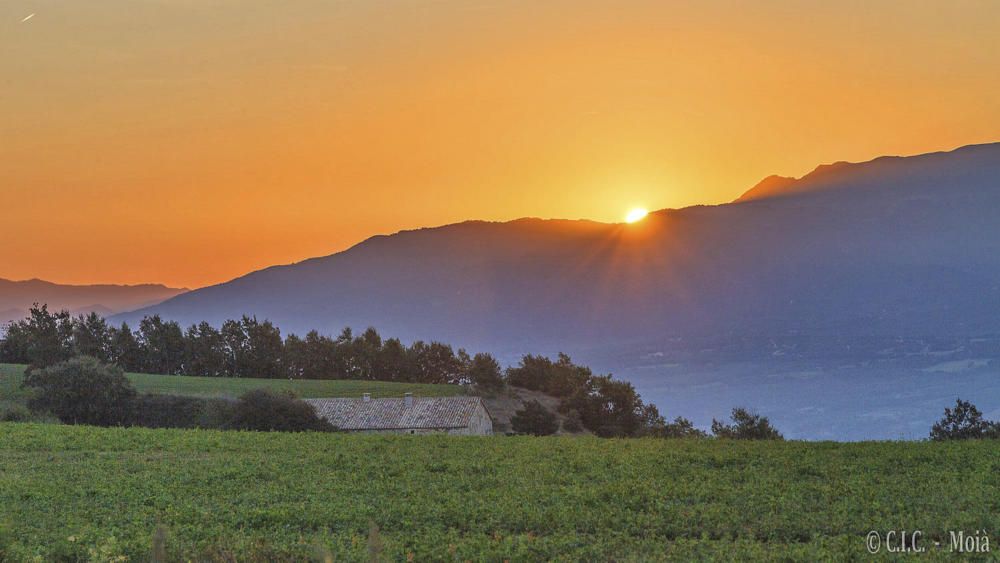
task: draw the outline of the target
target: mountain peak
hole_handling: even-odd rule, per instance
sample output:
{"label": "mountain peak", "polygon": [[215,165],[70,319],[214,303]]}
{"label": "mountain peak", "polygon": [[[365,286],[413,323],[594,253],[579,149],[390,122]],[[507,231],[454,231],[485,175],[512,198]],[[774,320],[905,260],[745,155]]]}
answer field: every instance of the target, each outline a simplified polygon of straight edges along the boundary
{"label": "mountain peak", "polygon": [[770,175],[759,182],[734,201],[736,203],[772,197],[783,193],[786,189],[797,181],[795,178],[776,175]]}

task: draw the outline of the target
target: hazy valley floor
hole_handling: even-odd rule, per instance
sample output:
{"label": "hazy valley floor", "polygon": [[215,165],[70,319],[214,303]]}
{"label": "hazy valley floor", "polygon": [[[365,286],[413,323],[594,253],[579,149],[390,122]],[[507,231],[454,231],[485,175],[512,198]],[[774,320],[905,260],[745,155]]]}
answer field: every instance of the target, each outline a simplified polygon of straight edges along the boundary
{"label": "hazy valley floor", "polygon": [[[285,560],[331,555],[337,560],[365,560],[374,548],[390,560],[621,560],[760,559],[782,556],[794,560],[846,559],[865,556],[865,535],[871,530],[920,529],[927,544],[947,540],[948,530],[1000,530],[1000,461],[993,443],[839,443],[622,440],[579,438],[430,437],[90,428],[4,422],[0,430],[0,559],[139,560],[150,557],[156,528],[160,525],[168,559]],[[370,523],[382,529],[371,546]]]}
{"label": "hazy valley floor", "polygon": [[874,362],[864,363],[787,361],[704,364],[651,364],[619,370],[614,374],[632,382],[645,400],[655,403],[666,417],[685,416],[702,428],[708,428],[713,418],[725,419],[732,407],[740,406],[752,408],[769,417],[788,438],[811,440],[917,440],[926,438],[933,423],[941,418],[945,407],[953,406],[957,397],[970,401],[980,408],[987,419],[1000,420],[1000,364],[987,358],[931,362],[918,366],[903,366],[896,362]]}

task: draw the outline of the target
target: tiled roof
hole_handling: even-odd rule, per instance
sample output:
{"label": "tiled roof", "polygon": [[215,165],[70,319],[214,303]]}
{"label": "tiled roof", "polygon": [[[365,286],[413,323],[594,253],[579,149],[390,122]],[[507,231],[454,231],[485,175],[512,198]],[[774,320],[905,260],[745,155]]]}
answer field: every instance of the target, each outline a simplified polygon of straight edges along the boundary
{"label": "tiled roof", "polygon": [[471,418],[477,407],[482,404],[480,397],[439,397],[431,398],[413,397],[411,406],[407,407],[403,398],[388,398],[364,400],[360,398],[338,398],[306,399],[316,410],[318,415],[326,419],[339,429],[346,430],[391,430],[414,429],[440,429],[463,428],[469,426]]}

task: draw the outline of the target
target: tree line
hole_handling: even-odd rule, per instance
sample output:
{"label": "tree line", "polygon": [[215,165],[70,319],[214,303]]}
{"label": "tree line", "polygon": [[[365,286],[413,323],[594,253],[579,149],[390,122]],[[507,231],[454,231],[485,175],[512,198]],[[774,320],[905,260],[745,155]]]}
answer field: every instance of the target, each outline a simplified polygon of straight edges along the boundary
{"label": "tree line", "polygon": [[407,346],[395,338],[385,339],[372,327],[357,336],[347,327],[335,339],[312,331],[302,337],[292,334],[283,338],[279,329],[269,321],[247,316],[224,322],[220,328],[201,322],[184,329],[176,322],[163,319],[157,315],[144,317],[135,331],[126,323],[111,327],[103,317],[93,313],[74,317],[67,312],[50,312],[46,305],[32,307],[27,318],[10,324],[0,345],[0,361],[44,368],[77,356],[86,356],[117,365],[126,371],[171,375],[231,377],[325,379],[359,379],[448,384],[475,383],[496,385],[502,377],[498,362],[487,354],[470,355],[465,351],[443,343],[417,341]]}
{"label": "tree line", "polygon": [[[29,364],[34,369],[44,369],[82,356],[132,372],[190,376],[315,379],[352,379],[441,384],[472,384],[485,391],[499,390],[507,385],[541,392],[559,399],[558,412],[564,416],[563,428],[571,433],[583,428],[603,437],[647,436],[668,437],[701,437],[707,435],[681,416],[668,423],[653,404],[646,404],[631,383],[595,373],[560,353],[555,360],[539,355],[524,355],[518,364],[503,370],[496,359],[485,352],[473,355],[444,343],[417,341],[407,346],[396,338],[385,339],[372,327],[357,336],[347,327],[335,339],[312,330],[304,338],[291,333],[285,338],[270,321],[248,316],[224,322],[219,329],[204,321],[184,329],[177,323],[155,315],[142,318],[135,331],[126,323],[113,327],[97,314],[73,316],[66,311],[50,312],[46,305],[35,305],[25,319],[9,324],[0,346],[0,362]],[[713,420],[713,434],[733,438],[782,439],[766,418],[736,408],[732,427]],[[520,412],[518,432],[549,434],[555,421],[532,404]]]}

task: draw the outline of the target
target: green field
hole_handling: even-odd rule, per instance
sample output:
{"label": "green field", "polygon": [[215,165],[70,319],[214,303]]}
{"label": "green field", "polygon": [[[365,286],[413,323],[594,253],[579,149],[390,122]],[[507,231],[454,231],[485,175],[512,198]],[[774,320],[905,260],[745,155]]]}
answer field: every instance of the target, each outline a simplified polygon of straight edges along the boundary
{"label": "green field", "polygon": [[[303,398],[328,397],[356,397],[367,391],[376,397],[401,397],[404,393],[411,392],[418,396],[447,396],[464,394],[463,388],[456,385],[436,385],[354,380],[300,380],[202,377],[156,375],[131,373],[127,375],[139,392],[200,396],[223,396],[236,397],[251,389],[264,387],[279,390],[291,390]],[[25,366],[0,363],[0,411],[13,404],[23,402],[26,398],[26,392],[21,386]]]}
{"label": "green field", "polygon": [[[196,430],[107,429],[53,425],[0,423],[0,559],[148,559],[155,529],[163,527],[168,559],[281,560],[331,556],[338,561],[367,559],[370,521],[382,528],[378,539],[386,560],[522,561],[555,558],[567,560],[759,559],[834,560],[867,558],[865,535],[872,529],[923,530],[925,543],[947,539],[946,530],[1000,530],[1000,460],[994,443],[840,443],[619,440],[584,438],[477,437],[251,433]],[[947,554],[932,550],[931,560]]]}

